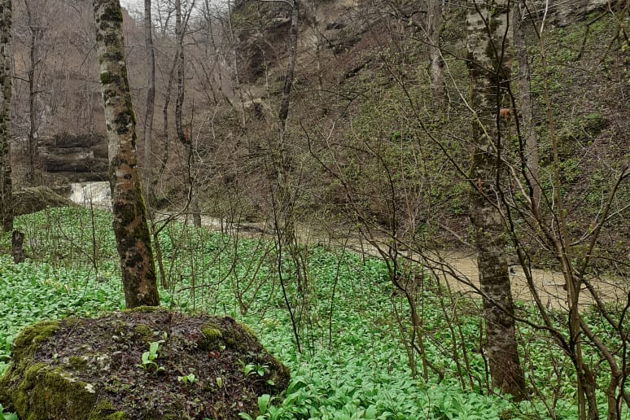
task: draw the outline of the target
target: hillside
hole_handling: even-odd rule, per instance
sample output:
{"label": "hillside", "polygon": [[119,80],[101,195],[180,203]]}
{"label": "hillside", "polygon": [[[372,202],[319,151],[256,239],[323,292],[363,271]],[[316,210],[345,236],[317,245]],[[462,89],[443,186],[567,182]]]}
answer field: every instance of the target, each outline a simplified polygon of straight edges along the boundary
{"label": "hillside", "polygon": [[630,420],[630,100],[630,2],[626,0],[235,0],[144,0],[146,16],[122,10],[120,0],[0,0],[0,227],[0,320],[0,420],[204,420],[475,419]]}

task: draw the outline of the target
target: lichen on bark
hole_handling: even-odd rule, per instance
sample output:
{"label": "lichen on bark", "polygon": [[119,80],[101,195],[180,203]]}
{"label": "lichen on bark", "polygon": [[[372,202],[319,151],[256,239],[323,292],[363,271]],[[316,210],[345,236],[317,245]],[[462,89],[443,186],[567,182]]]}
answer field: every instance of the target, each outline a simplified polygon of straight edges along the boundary
{"label": "lichen on bark", "polygon": [[470,178],[474,186],[471,190],[470,203],[470,214],[478,254],[479,280],[483,296],[486,333],[486,347],[493,386],[520,399],[526,398],[526,387],[517,349],[515,331],[514,311],[506,252],[508,243],[501,211],[501,175],[505,169],[502,160],[505,125],[500,116],[501,108],[510,108],[509,88],[511,61],[511,32],[509,28],[509,0],[481,0],[473,3],[467,13],[467,31],[468,63],[472,84],[471,104],[474,111],[472,127],[473,156]]}
{"label": "lichen on bark", "polygon": [[112,192],[113,226],[116,237],[127,307],[133,307],[145,305],[154,306],[159,305],[159,299],[151,241],[146,215],[146,207],[142,197],[136,148],[136,122],[133,110],[124,55],[124,42],[122,30],[123,14],[118,0],[93,0],[101,83],[107,131],[110,167],[109,175]]}
{"label": "lichen on bark", "polygon": [[0,0],[0,220],[1,228],[6,232],[11,231],[13,227],[12,188],[10,154],[10,131],[11,119],[10,115],[12,86],[11,79],[11,55],[9,50],[11,38],[11,33],[12,13],[11,0]]}

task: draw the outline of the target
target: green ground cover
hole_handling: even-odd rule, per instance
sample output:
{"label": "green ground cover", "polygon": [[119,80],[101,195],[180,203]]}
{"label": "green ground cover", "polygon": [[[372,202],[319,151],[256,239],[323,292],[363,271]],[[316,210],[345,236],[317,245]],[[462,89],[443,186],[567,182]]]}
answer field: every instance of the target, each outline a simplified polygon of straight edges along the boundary
{"label": "green ground cover", "polygon": [[[303,353],[297,352],[289,315],[276,272],[274,252],[268,240],[236,239],[218,234],[174,224],[162,232],[161,240],[166,272],[171,274],[171,285],[161,290],[163,306],[186,312],[205,312],[231,316],[249,325],[268,349],[291,368],[292,379],[283,399],[269,405],[265,397],[259,401],[263,419],[454,419],[549,418],[541,400],[559,392],[554,408],[558,419],[577,418],[571,383],[548,383],[555,357],[547,342],[535,340],[535,332],[521,327],[520,336],[526,365],[536,366],[528,378],[543,394],[530,402],[515,404],[502,397],[488,393],[485,383],[485,366],[479,351],[479,318],[473,314],[479,303],[471,299],[445,300],[428,278],[420,300],[419,310],[422,317],[426,357],[440,375],[429,369],[425,377],[419,360],[417,378],[412,377],[402,334],[408,334],[406,303],[389,285],[385,264],[375,259],[364,260],[353,253],[316,247],[308,251],[308,283],[302,285],[299,295],[288,261],[283,279],[298,324]],[[29,262],[14,266],[7,256],[0,257],[0,373],[10,361],[11,342],[20,329],[36,321],[73,315],[94,316],[105,311],[120,309],[124,306],[109,216],[106,212],[91,213],[82,209],[52,209],[19,218],[16,226],[27,233]],[[454,354],[462,354],[465,349],[472,374],[459,374],[463,360],[455,360]],[[458,312],[456,339],[447,319]],[[453,345],[464,347],[453,353]]]}

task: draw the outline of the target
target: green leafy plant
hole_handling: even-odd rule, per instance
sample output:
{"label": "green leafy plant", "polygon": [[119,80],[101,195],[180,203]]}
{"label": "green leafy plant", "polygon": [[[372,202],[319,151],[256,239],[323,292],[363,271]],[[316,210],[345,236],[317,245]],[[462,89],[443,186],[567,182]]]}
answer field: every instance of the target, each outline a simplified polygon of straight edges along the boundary
{"label": "green leafy plant", "polygon": [[18,416],[14,413],[10,412],[7,412],[4,407],[0,403],[0,420],[18,420]]}
{"label": "green leafy plant", "polygon": [[141,362],[138,366],[144,369],[153,369],[157,372],[163,371],[165,369],[157,364],[156,360],[158,359],[159,355],[158,353],[160,345],[164,342],[164,340],[160,340],[155,342],[151,342],[148,351],[143,353],[141,358]]}
{"label": "green leafy plant", "polygon": [[178,376],[177,379],[178,381],[183,383],[186,384],[192,384],[199,381],[195,374],[191,373],[190,374],[182,376]]}
{"label": "green leafy plant", "polygon": [[253,375],[257,375],[261,377],[265,376],[268,372],[268,367],[267,365],[259,364],[250,364],[252,363],[244,365],[242,370],[245,376]]}

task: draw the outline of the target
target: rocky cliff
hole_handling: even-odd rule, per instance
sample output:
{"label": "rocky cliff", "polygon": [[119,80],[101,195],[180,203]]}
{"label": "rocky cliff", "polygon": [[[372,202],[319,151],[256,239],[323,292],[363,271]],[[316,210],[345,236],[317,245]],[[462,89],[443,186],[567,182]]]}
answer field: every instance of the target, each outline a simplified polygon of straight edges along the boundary
{"label": "rocky cliff", "polygon": [[107,180],[108,162],[106,137],[99,134],[88,134],[80,135],[60,134],[49,138],[41,139],[39,146],[39,153],[43,169],[48,175],[52,175],[55,180],[71,182],[102,181]]}

